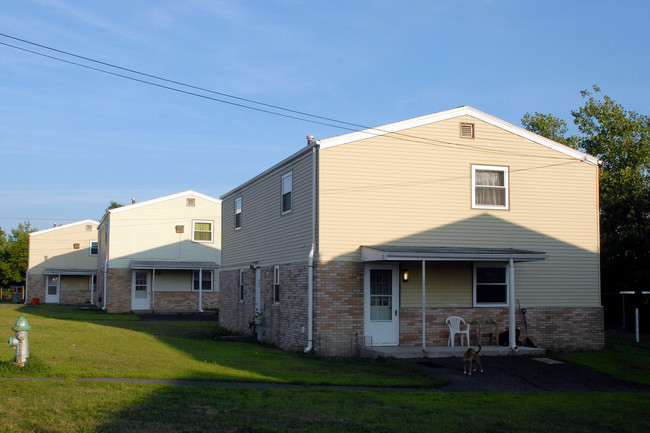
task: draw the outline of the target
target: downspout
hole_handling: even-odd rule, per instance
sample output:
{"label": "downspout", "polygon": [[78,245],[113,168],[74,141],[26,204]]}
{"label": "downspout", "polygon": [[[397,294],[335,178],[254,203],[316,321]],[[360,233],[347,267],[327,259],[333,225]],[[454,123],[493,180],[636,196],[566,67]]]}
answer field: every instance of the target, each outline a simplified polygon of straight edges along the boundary
{"label": "downspout", "polygon": [[311,248],[308,257],[308,342],[307,346],[304,350],[305,354],[311,352],[313,348],[313,315],[314,305],[313,300],[314,260],[316,244],[316,182],[317,178],[316,169],[316,155],[318,143],[313,141],[313,137],[309,136],[308,139],[312,147],[312,208],[311,235],[312,239]]}
{"label": "downspout", "polygon": [[202,267],[200,267],[199,270],[199,312],[202,313],[203,313],[202,302],[202,290],[203,292],[202,285]]}
{"label": "downspout", "polygon": [[515,296],[514,263],[513,258],[510,258],[509,263],[508,269],[509,273],[509,342],[510,348],[514,351],[518,351],[518,347],[516,341],[515,313]]}
{"label": "downspout", "polygon": [[425,271],[426,261],[422,259],[422,350],[426,352],[426,286]]}
{"label": "downspout", "polygon": [[94,279],[92,274],[90,277],[90,287],[91,295],[90,302],[91,300],[91,305],[94,305],[94,281],[96,281],[96,276]]}
{"label": "downspout", "polygon": [[29,270],[26,271],[25,291],[25,297],[24,302],[25,306],[28,302],[28,297],[29,289],[28,285],[29,279]]}
{"label": "downspout", "polygon": [[108,259],[105,259],[104,270],[104,284],[103,303],[102,310],[106,311],[107,307],[107,297],[106,299],[107,293],[107,277]]}

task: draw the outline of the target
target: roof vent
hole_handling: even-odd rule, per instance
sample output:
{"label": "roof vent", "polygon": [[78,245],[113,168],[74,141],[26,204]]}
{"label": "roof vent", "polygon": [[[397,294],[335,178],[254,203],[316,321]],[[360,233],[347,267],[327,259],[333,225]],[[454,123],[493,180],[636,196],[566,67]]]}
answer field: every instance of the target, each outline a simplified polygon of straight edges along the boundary
{"label": "roof vent", "polygon": [[460,137],[463,138],[474,138],[474,124],[470,123],[461,123],[460,126]]}
{"label": "roof vent", "polygon": [[187,198],[186,201],[186,207],[195,207],[195,198]]}
{"label": "roof vent", "polygon": [[313,144],[314,140],[314,136],[313,135],[309,135],[305,138],[307,138],[307,142],[308,146]]}

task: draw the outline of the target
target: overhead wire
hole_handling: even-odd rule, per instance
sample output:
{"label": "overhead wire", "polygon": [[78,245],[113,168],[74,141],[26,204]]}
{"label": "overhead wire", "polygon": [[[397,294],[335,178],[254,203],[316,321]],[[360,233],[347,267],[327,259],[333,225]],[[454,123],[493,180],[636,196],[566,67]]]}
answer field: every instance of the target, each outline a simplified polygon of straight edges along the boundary
{"label": "overhead wire", "polygon": [[[370,135],[396,137],[401,140],[423,144],[432,144],[452,148],[462,147],[482,152],[499,153],[512,155],[517,154],[511,151],[489,148],[479,145],[474,145],[416,136],[401,132],[384,130],[378,127],[370,127],[358,124],[287,108],[250,99],[193,85],[109,63],[30,41],[0,32],[0,36],[51,51],[98,64],[168,83],[257,105],[294,114],[281,113],[267,109],[254,107],[244,104],[204,95],[149,81],[91,66],[3,42],[0,44],[12,48],[47,58],[98,72],[184,94],[264,113],[353,132],[364,132]],[[543,158],[556,159],[562,159],[562,157],[546,156],[538,156]],[[494,138],[489,141],[500,141]],[[307,119],[297,115],[312,118]]]}

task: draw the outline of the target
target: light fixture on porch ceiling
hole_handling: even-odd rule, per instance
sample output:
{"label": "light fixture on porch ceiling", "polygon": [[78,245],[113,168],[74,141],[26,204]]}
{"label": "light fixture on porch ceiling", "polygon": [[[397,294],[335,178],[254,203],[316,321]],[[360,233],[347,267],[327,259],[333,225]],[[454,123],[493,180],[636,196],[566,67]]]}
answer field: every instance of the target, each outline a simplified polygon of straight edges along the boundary
{"label": "light fixture on porch ceiling", "polygon": [[409,271],[407,269],[403,269],[402,272],[402,282],[408,282],[409,275]]}

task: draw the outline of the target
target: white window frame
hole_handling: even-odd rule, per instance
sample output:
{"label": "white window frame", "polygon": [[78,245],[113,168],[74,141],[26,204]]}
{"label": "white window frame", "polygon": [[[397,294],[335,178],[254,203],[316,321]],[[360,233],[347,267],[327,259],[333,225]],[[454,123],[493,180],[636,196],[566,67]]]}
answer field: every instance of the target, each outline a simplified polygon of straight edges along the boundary
{"label": "white window frame", "polygon": [[[282,176],[281,185],[281,192],[282,190],[281,199],[281,214],[284,215],[292,212],[293,206],[293,188],[292,171],[290,171]],[[290,194],[290,205],[288,209],[284,209],[284,199],[286,194]],[[285,192],[285,179],[289,177],[290,181],[289,190]]]}
{"label": "white window frame", "polygon": [[[234,202],[235,205],[234,210],[234,229],[237,230],[241,230],[242,226],[242,198],[241,196],[237,198],[236,198]],[[239,215],[239,226],[237,223],[237,218]]]}
{"label": "white window frame", "polygon": [[[471,190],[472,208],[477,209],[486,209],[509,210],[509,194],[510,190],[509,185],[509,167],[505,166],[474,165],[473,165],[471,167]],[[503,188],[505,191],[505,205],[485,205],[476,203],[476,170],[493,171],[500,171],[504,173],[504,184]]]}
{"label": "white window frame", "polygon": [[280,302],[280,268],[279,264],[274,266],[273,277],[273,303],[275,304],[279,304]]}
{"label": "white window frame", "polygon": [[[89,254],[91,256],[97,256],[99,251],[99,241],[90,241]],[[97,252],[93,254],[93,244],[96,244],[96,250]]]}
{"label": "white window frame", "polygon": [[[192,242],[201,243],[212,243],[214,240],[214,221],[208,220],[193,220],[192,223]],[[196,227],[197,224],[210,224],[210,240],[197,240],[195,239]],[[198,231],[198,232],[205,233],[205,231]]]}
{"label": "white window frame", "polygon": [[[510,279],[509,276],[508,264],[503,262],[475,262],[473,268],[473,307],[505,307],[509,306]],[[505,302],[493,302],[489,303],[483,302],[479,303],[477,300],[477,268],[487,268],[489,267],[498,268],[504,268],[505,284]],[[491,284],[495,285],[499,285],[503,283],[481,283],[485,285]]]}
{"label": "white window frame", "polygon": [[239,272],[239,302],[243,302],[244,298],[244,269],[240,269]]}
{"label": "white window frame", "polygon": [[198,278],[200,271],[205,283],[205,276],[210,273],[210,286],[207,290],[204,285],[200,288],[202,292],[212,292],[214,283],[214,272],[211,270],[201,270],[203,271],[194,270],[192,273],[192,292],[197,292],[200,290],[197,288],[195,288],[195,282]]}

